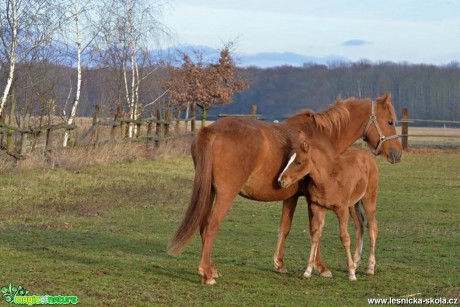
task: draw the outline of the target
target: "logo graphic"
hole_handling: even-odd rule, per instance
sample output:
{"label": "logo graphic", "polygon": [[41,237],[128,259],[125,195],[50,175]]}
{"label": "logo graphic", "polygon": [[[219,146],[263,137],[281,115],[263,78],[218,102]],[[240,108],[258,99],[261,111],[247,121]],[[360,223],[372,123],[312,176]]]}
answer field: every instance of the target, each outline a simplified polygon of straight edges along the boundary
{"label": "logo graphic", "polygon": [[10,283],[9,285],[2,288],[2,294],[7,303],[22,305],[44,305],[48,304],[50,305],[59,304],[63,305],[70,304],[78,304],[78,296],[64,296],[60,295],[56,296],[44,295],[40,296],[36,295],[28,295],[30,292],[21,286],[14,286]]}
{"label": "logo graphic", "polygon": [[11,303],[13,303],[15,298],[17,295],[22,296],[23,296],[29,293],[29,291],[25,289],[21,286],[16,287],[14,286],[10,283],[8,287],[3,287],[2,290],[3,297],[5,298],[6,302]]}

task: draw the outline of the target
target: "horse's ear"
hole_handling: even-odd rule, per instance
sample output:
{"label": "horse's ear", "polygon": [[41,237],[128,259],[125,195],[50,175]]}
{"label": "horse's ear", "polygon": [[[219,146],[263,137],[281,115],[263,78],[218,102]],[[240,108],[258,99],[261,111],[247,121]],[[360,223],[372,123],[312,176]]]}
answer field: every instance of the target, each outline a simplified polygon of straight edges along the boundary
{"label": "horse's ear", "polygon": [[381,103],[385,106],[389,105],[390,103],[391,105],[391,93],[389,92],[377,98],[376,101]]}
{"label": "horse's ear", "polygon": [[308,152],[310,148],[310,146],[307,141],[303,141],[302,147],[303,151]]}

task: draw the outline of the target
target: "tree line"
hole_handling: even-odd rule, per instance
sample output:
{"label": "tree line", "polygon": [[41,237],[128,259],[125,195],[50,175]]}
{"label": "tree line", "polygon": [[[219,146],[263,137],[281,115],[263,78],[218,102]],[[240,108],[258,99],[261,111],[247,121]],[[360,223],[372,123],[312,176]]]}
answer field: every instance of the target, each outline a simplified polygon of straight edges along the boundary
{"label": "tree line", "polygon": [[403,108],[409,108],[410,118],[444,120],[460,120],[460,66],[457,62],[444,66],[438,66],[419,64],[397,63],[372,63],[365,61],[353,63],[338,63],[327,66],[323,65],[306,64],[302,67],[295,67],[287,66],[263,69],[254,67],[243,69],[242,74],[249,84],[249,88],[235,95],[233,104],[217,109],[213,113],[248,113],[252,104],[258,104],[258,112],[268,119],[282,119],[294,114],[306,108],[316,111],[322,110],[339,98],[346,98],[352,96],[362,98],[368,97],[374,98],[386,92],[392,92],[392,100],[399,117]]}

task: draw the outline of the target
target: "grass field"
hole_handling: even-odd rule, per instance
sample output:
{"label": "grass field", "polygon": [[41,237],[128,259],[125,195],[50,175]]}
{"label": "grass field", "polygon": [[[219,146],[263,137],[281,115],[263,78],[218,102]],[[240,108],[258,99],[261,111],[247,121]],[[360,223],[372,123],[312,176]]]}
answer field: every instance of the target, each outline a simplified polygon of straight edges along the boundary
{"label": "grass field", "polygon": [[[222,275],[215,286],[202,286],[197,271],[200,248],[198,236],[180,257],[169,257],[165,251],[169,238],[178,226],[187,205],[193,177],[193,166],[189,156],[176,158],[88,167],[73,170],[53,169],[27,170],[3,173],[0,179],[0,288],[20,285],[35,295],[77,295],[81,306],[222,305],[269,305],[276,306],[322,305],[358,306],[367,305],[367,298],[442,297],[458,299],[460,292],[460,150],[419,150],[405,155],[401,164],[391,165],[379,157],[380,179],[378,205],[379,234],[376,253],[377,257],[376,275],[365,276],[366,261],[357,270],[358,282],[348,282],[346,256],[339,239],[337,219],[329,212],[322,239],[324,257],[334,276],[331,280],[314,275],[309,281],[302,278],[309,252],[309,242],[306,205],[302,199],[297,209],[291,234],[288,238],[285,258],[288,274],[274,274],[272,261],[281,209],[280,203],[263,203],[237,198],[218,235],[214,249],[214,262]],[[367,233],[364,248],[364,259],[368,258]],[[6,305],[6,301],[0,297],[0,305]]]}

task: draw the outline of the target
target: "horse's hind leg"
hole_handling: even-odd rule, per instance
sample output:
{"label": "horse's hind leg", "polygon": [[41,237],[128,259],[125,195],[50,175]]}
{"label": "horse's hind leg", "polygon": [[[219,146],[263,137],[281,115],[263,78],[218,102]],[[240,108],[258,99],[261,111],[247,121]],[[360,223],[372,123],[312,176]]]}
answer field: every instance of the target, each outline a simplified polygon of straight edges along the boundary
{"label": "horse's hind leg", "polygon": [[376,198],[377,197],[373,196],[363,198],[362,202],[364,207],[368,223],[368,227],[370,242],[370,254],[369,258],[368,267],[366,274],[373,275],[376,261],[375,254],[375,248],[378,231],[376,216]]}
{"label": "horse's hind leg", "polygon": [[348,207],[341,207],[334,210],[338,217],[340,226],[340,236],[341,240],[346,252],[347,257],[347,261],[349,272],[349,281],[356,281],[355,268],[356,270],[355,264],[351,255],[350,244],[350,237],[348,231],[348,224],[349,214]]}
{"label": "horse's hind leg", "polygon": [[273,257],[274,261],[274,271],[280,273],[286,273],[287,271],[284,262],[284,256],[285,242],[291,228],[293,216],[297,205],[298,198],[299,197],[295,196],[290,198],[283,201],[283,205],[281,219],[279,229],[277,246]]}
{"label": "horse's hind leg", "polygon": [[203,245],[199,267],[199,272],[202,276],[202,283],[205,284],[211,285],[216,283],[215,279],[218,275],[216,270],[212,263],[211,256],[212,248],[214,241],[222,222],[229,211],[233,201],[237,194],[237,192],[217,192],[216,201],[214,207],[210,213],[207,225],[201,227],[202,241]]}
{"label": "horse's hind leg", "polygon": [[[211,194],[210,201],[210,205],[208,206],[209,210],[206,215],[205,219],[202,223],[200,229],[200,234],[202,242],[202,249],[204,248],[206,235],[207,234],[208,224],[209,219],[210,221],[211,209],[212,209],[215,198],[215,193],[212,189]],[[212,258],[211,260],[211,266],[212,274],[214,278],[217,278],[218,276],[217,270],[215,268],[212,263]],[[201,266],[199,269],[199,274],[204,275],[201,270]]]}

